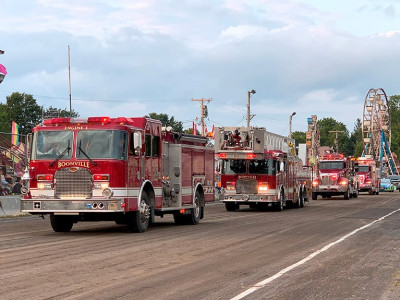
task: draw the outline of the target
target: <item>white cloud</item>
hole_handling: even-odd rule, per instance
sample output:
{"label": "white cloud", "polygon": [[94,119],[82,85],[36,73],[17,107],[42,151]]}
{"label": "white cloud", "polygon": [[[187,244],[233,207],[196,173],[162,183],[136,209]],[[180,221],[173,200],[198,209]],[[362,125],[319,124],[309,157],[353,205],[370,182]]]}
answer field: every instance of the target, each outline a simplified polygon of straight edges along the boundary
{"label": "white cloud", "polygon": [[[68,107],[67,45],[71,45],[72,98],[89,100],[73,102],[73,108],[83,116],[91,114],[106,114],[129,116],[144,115],[151,112],[166,113],[181,121],[192,120],[199,116],[200,108],[191,98],[214,98],[209,105],[209,122],[216,122],[220,125],[245,125],[247,90],[258,90],[252,97],[252,113],[256,114],[251,123],[278,133],[287,133],[288,116],[294,111],[298,112],[293,120],[293,130],[305,130],[307,117],[316,114],[319,119],[330,116],[348,125],[350,132],[355,121],[362,113],[362,106],[366,92],[371,88],[383,87],[389,95],[398,93],[397,66],[394,62],[399,61],[400,34],[397,27],[380,12],[371,18],[371,3],[358,0],[354,2],[302,0],[294,1],[262,0],[249,2],[244,0],[215,2],[197,1],[60,1],[40,0],[22,6],[13,1],[3,3],[0,17],[5,25],[0,30],[2,41],[0,48],[7,53],[0,57],[0,62],[6,66],[9,73],[1,86],[0,97],[18,91],[36,95],[40,105]],[[385,2],[383,8],[393,6],[393,13],[399,8],[395,2]],[[365,2],[365,9],[353,14]]]}

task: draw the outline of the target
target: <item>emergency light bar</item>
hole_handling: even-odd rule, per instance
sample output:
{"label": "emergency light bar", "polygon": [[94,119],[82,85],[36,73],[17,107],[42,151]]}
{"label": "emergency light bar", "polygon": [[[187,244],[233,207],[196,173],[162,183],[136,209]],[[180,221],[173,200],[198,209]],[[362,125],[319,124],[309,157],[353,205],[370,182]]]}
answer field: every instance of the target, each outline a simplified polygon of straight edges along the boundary
{"label": "emergency light bar", "polygon": [[329,154],[327,155],[323,155],[321,156],[321,160],[343,160],[345,158],[343,154]]}
{"label": "emergency light bar", "polygon": [[88,119],[88,123],[101,123],[105,124],[110,123],[111,120],[110,117],[89,117]]}

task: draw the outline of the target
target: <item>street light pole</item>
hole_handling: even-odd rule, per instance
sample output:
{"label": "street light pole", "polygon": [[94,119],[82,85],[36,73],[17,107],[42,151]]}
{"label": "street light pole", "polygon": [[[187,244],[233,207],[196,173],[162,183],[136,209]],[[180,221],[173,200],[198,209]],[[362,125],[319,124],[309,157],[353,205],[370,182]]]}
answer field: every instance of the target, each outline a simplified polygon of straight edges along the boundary
{"label": "street light pole", "polygon": [[289,120],[289,136],[287,137],[291,138],[292,130],[292,118],[295,114],[296,116],[296,112],[294,112],[290,115]]}
{"label": "street light pole", "polygon": [[254,94],[257,92],[254,89],[250,91],[248,91],[247,108],[247,125],[248,129],[250,126],[250,121],[251,119],[254,115],[251,116],[250,113],[250,94]]}

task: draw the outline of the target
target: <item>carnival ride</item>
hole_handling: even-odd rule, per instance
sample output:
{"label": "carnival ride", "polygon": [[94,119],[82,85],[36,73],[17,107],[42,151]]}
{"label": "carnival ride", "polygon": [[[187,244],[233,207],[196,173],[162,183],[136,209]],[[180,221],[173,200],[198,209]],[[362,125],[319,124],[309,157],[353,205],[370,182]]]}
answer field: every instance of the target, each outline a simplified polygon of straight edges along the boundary
{"label": "carnival ride", "polygon": [[376,89],[370,89],[365,97],[362,124],[362,134],[364,146],[362,156],[375,159],[379,164],[382,177],[389,175],[398,174],[398,168],[395,161],[395,154],[391,152],[390,148],[391,142],[391,124],[388,100],[385,91],[381,88]]}

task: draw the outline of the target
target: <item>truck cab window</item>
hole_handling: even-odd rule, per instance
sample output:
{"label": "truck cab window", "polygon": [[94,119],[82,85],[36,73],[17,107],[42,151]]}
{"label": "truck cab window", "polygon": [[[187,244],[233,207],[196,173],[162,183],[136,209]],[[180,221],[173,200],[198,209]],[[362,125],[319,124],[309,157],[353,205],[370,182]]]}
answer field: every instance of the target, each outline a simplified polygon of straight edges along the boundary
{"label": "truck cab window", "polygon": [[152,156],[151,155],[151,135],[147,134],[146,133],[145,140],[145,153],[146,157]]}
{"label": "truck cab window", "polygon": [[152,142],[152,156],[154,157],[158,157],[159,155],[159,151],[160,137],[158,136],[154,136]]}

